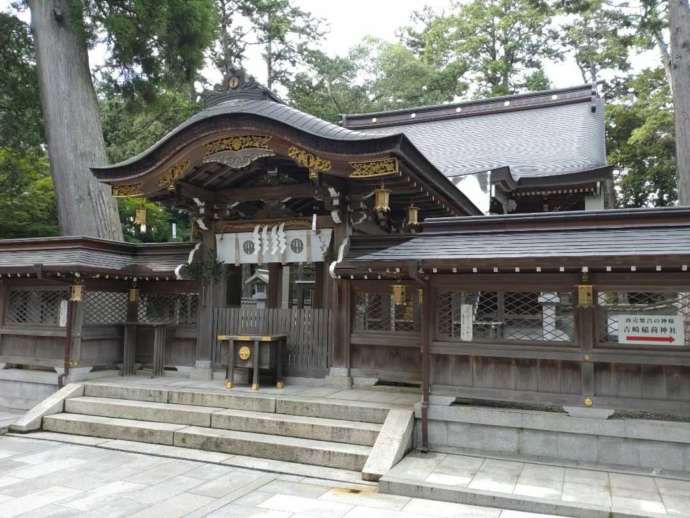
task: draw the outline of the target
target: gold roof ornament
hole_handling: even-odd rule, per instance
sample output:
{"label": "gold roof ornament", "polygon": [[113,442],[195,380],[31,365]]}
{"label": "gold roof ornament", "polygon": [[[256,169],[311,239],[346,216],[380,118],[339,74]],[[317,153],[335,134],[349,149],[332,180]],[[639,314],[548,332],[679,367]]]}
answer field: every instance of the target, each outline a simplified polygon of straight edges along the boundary
{"label": "gold roof ornament", "polygon": [[367,178],[394,175],[399,173],[399,167],[397,158],[391,157],[382,159],[374,160],[351,162],[350,163],[354,171],[350,174],[350,178]]}
{"label": "gold roof ornament", "polygon": [[143,189],[143,185],[140,181],[139,183],[112,185],[112,195],[115,197],[136,197],[144,195]]}
{"label": "gold roof ornament", "polygon": [[288,150],[288,156],[294,160],[299,165],[308,169],[309,171],[309,179],[312,180],[317,179],[319,173],[328,172],[331,170],[332,166],[331,161],[317,156],[305,150],[292,145]]}
{"label": "gold roof ornament", "polygon": [[239,135],[220,138],[204,144],[204,148],[206,156],[223,151],[239,151],[245,149],[261,149],[270,150],[269,143],[272,137],[263,135]]}
{"label": "gold roof ornament", "polygon": [[174,191],[177,180],[181,178],[188,169],[190,165],[190,160],[183,160],[174,165],[162,174],[159,180],[159,186],[170,191]]}

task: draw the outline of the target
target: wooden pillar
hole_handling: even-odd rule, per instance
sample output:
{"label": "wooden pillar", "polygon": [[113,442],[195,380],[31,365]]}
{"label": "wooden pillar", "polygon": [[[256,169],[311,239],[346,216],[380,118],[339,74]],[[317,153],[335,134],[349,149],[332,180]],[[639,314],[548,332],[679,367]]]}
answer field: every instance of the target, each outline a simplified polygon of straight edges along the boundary
{"label": "wooden pillar", "polygon": [[128,299],[126,321],[123,331],[123,356],[121,376],[135,375],[137,336],[138,328],[136,324],[138,321],[138,314],[140,294],[140,290],[134,285],[128,290]]}
{"label": "wooden pillar", "polygon": [[[331,310],[330,314],[333,321],[331,326],[332,332],[332,339],[331,354],[329,354],[329,381],[335,384],[347,386],[352,386],[351,370],[351,345],[350,341],[351,329],[351,282],[347,279],[332,279],[328,273],[328,265],[325,265],[324,279],[329,279],[324,285],[325,290],[323,300]],[[335,226],[333,233],[333,242],[331,252],[331,260],[336,260],[340,246],[350,233],[349,222]],[[328,284],[328,288],[325,288],[325,284]]]}
{"label": "wooden pillar", "polygon": [[313,308],[319,309],[324,307],[328,298],[328,289],[331,283],[328,282],[330,277],[324,262],[319,262],[314,265],[315,284],[312,304]]}
{"label": "wooden pillar", "polygon": [[[190,375],[195,379],[212,379],[212,366],[211,362],[213,346],[216,338],[212,336],[213,328],[213,314],[215,289],[213,279],[203,278],[198,282],[199,296],[199,304],[197,324],[197,336],[195,360],[195,368]],[[212,229],[201,231],[201,245],[194,260],[207,262],[211,259],[216,257],[215,250],[215,235]]]}
{"label": "wooden pillar", "polygon": [[268,265],[269,275],[269,280],[267,298],[267,308],[280,308],[282,300],[281,294],[282,290],[282,265],[278,263],[272,263]]}
{"label": "wooden pillar", "polygon": [[587,276],[583,274],[582,285],[578,285],[578,305],[575,312],[576,324],[576,338],[579,344],[581,351],[581,358],[580,362],[581,370],[582,398],[582,404],[588,407],[593,405],[594,391],[594,365],[592,359],[592,352],[596,339],[596,321],[597,309],[594,303],[592,291],[592,287],[589,283]]}

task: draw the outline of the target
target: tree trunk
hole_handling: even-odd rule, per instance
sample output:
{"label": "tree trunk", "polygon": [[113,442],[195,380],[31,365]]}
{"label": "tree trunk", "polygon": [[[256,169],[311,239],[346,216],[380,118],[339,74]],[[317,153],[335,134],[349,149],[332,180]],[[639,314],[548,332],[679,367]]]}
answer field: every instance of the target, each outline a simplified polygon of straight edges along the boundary
{"label": "tree trunk", "polygon": [[690,8],[687,0],[670,0],[671,71],[675,121],[676,158],[677,164],[679,195],[679,204],[685,206],[690,205]]}
{"label": "tree trunk", "polygon": [[70,23],[70,0],[29,0],[36,50],[40,91],[45,131],[52,175],[56,189],[59,224],[63,235],[82,235],[117,240],[123,239],[116,201],[112,196],[110,187],[97,181],[88,167],[107,163],[104,141],[96,96],[90,73],[87,50],[75,24]]}

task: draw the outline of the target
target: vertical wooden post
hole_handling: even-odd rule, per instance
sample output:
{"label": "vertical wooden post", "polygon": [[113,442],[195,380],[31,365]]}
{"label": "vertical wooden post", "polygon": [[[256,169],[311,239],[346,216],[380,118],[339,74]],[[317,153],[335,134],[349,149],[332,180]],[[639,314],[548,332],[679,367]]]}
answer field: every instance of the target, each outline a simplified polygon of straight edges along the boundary
{"label": "vertical wooden post", "polygon": [[[197,334],[195,368],[190,375],[195,379],[212,379],[212,352],[215,339],[212,335],[213,329],[213,318],[214,296],[215,292],[213,279],[201,278],[199,282],[199,305],[197,325]],[[207,262],[216,257],[215,248],[215,236],[213,228],[201,232],[201,245],[196,260]]]}
{"label": "vertical wooden post", "polygon": [[333,323],[333,336],[329,367],[329,381],[347,386],[353,383],[350,375],[351,363],[351,346],[350,342],[351,328],[351,280],[343,279],[336,281],[333,293],[331,318],[336,319]]}
{"label": "vertical wooden post", "polygon": [[268,265],[269,274],[269,278],[267,302],[267,308],[277,308],[281,307],[282,276],[282,265],[278,263],[272,263]]}
{"label": "vertical wooden post", "polygon": [[576,338],[580,346],[581,352],[580,366],[581,370],[582,398],[582,403],[586,406],[592,406],[594,394],[594,365],[592,359],[592,353],[593,347],[596,341],[596,307],[592,301],[588,302],[584,300],[578,289],[578,305],[575,312],[576,324]]}

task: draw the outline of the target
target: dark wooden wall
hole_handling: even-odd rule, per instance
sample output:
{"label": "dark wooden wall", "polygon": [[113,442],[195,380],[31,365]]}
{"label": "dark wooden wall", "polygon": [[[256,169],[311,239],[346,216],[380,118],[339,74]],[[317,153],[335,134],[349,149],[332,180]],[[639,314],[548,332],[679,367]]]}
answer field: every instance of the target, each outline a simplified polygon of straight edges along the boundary
{"label": "dark wooden wall", "polygon": [[[580,274],[558,274],[432,275],[429,301],[434,317],[432,328],[430,377],[433,393],[451,395],[472,400],[501,401],[543,405],[582,405],[590,399],[594,406],[690,415],[690,344],[690,337],[685,346],[639,346],[605,342],[602,333],[606,318],[598,306],[574,308],[574,329],[572,339],[559,342],[477,338],[469,341],[439,336],[436,331],[439,314],[439,293],[447,290],[468,291],[555,292],[572,293],[572,300],[577,300],[576,287],[582,282]],[[351,366],[353,375],[370,376],[382,379],[416,381],[421,379],[420,334],[395,332],[361,332],[356,325],[356,309],[353,302],[350,313],[351,331]],[[690,293],[690,277],[687,273],[669,274],[602,274],[590,276],[595,295],[598,291],[665,292],[683,293],[685,286]],[[369,281],[351,281],[354,301],[358,289],[375,294],[391,293],[392,281]]]}

